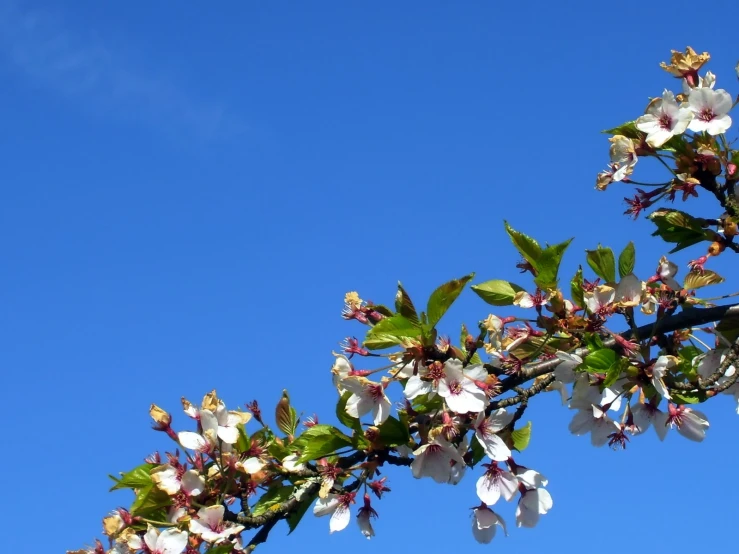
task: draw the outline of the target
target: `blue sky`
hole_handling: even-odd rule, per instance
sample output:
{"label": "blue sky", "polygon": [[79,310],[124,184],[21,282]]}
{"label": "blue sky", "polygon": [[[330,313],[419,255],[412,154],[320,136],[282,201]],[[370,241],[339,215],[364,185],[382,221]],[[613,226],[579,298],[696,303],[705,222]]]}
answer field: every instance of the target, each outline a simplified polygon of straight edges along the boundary
{"label": "blue sky", "polygon": [[[214,387],[232,408],[257,397],[268,412],[287,386],[297,407],[331,422],[336,394],[330,383],[331,351],[343,337],[363,331],[339,317],[344,292],[352,289],[377,302],[391,302],[399,279],[420,305],[434,286],[476,270],[477,282],[497,277],[529,285],[513,265],[520,260],[504,234],[502,220],[551,243],[577,236],[562,269],[567,279],[583,260],[578,254],[600,241],[619,250],[631,239],[637,240],[637,274],[646,278],[667,248],[648,235],[649,225],[622,217],[627,187],[596,193],[593,176],[607,163],[607,139],[598,132],[640,115],[649,97],[680,86],[657,66],[674,49],[710,50],[719,87],[738,92],[733,68],[739,53],[713,19],[696,25],[695,2],[622,3],[618,9],[596,2],[463,3],[224,2],[213,8],[197,3],[20,2],[0,0],[0,106],[2,274],[2,364],[10,424],[3,464],[3,493],[18,518],[4,538],[7,552],[42,541],[49,552],[80,547],[100,534],[100,517],[128,500],[124,493],[109,494],[107,474],[131,468],[152,451],[170,447],[164,436],[149,430],[148,405],[153,401],[174,412],[180,429],[189,424],[178,409],[181,394],[194,401]],[[719,477],[737,454],[735,409],[727,397],[711,403],[709,437],[699,446],[672,434],[663,445],[652,435],[633,441],[626,452],[598,451],[566,431],[571,414],[551,395],[539,398],[528,414],[534,421],[532,444],[519,461],[548,475],[555,506],[535,530],[515,530],[492,547],[534,553],[556,545],[575,554],[622,544],[664,553],[673,547],[725,549],[739,483]],[[329,537],[327,520],[307,519],[291,537],[280,524],[263,552],[313,543],[360,553],[383,547],[431,551],[477,547],[471,536],[468,508],[476,504],[473,474],[456,487],[441,487],[390,468],[391,495],[377,505],[376,539],[365,541],[354,527]],[[460,320],[472,326],[490,310],[468,291],[445,318],[454,337]],[[710,14],[733,13],[733,2],[711,1]],[[732,261],[725,256],[710,267],[725,273]],[[694,250],[674,257],[681,265],[701,253]],[[499,511],[514,528],[513,504]]]}

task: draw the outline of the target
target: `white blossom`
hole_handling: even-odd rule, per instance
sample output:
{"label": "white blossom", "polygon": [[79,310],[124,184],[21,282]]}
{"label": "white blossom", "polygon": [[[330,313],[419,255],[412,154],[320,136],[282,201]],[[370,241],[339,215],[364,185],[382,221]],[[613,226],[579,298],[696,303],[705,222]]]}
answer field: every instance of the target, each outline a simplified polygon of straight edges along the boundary
{"label": "white blossom", "polygon": [[569,429],[572,434],[579,436],[590,433],[592,445],[598,447],[605,445],[609,441],[609,436],[619,430],[618,424],[607,416],[600,407],[596,405],[592,405],[590,410],[586,408],[578,411],[573,418],[569,425]]}
{"label": "white blossom", "polygon": [[432,441],[421,446],[414,452],[415,458],[411,464],[412,473],[415,478],[430,477],[438,483],[444,483],[448,482],[451,476],[451,463],[452,461],[465,466],[464,460],[453,446],[441,437],[437,437]]}
{"label": "white blossom", "polygon": [[476,437],[483,448],[487,456],[495,461],[506,461],[511,455],[511,451],[505,443],[497,434],[509,424],[513,416],[502,408],[492,412],[487,418],[484,412],[480,412],[477,417],[474,425]]}
{"label": "white blossom", "polygon": [[495,462],[489,465],[488,469],[478,480],[476,484],[476,490],[478,496],[482,502],[488,505],[493,505],[499,500],[501,496],[507,501],[512,500],[518,490],[518,480],[514,475],[507,471],[500,469]]}
{"label": "white blossom", "polygon": [[662,97],[651,102],[645,114],[636,120],[636,128],[647,133],[646,141],[652,148],[659,148],[674,136],[684,133],[693,117],[693,112],[686,107],[679,106],[675,99],[674,94],[670,91],[664,90]]}
{"label": "white blossom", "polygon": [[500,525],[507,537],[507,531],[505,523],[503,519],[489,508],[485,506],[481,506],[473,510],[472,531],[476,541],[483,544],[487,544],[491,542],[495,535],[497,526]]}
{"label": "white blossom", "polygon": [[385,393],[385,388],[384,383],[377,383],[369,380],[363,377],[349,377],[343,381],[344,388],[352,394],[347,401],[345,410],[347,414],[353,417],[358,418],[372,411],[374,425],[379,425],[386,421],[390,414],[391,407],[391,403]]}
{"label": "white blossom", "polygon": [[197,513],[197,517],[190,520],[189,527],[190,533],[198,535],[205,541],[213,544],[225,541],[231,535],[237,534],[244,530],[244,526],[240,525],[234,525],[223,521],[225,510],[224,505],[214,505],[201,508]]}
{"label": "white blossom", "polygon": [[328,494],[326,498],[319,498],[314,506],[313,512],[316,516],[321,517],[327,515],[331,515],[329,527],[331,533],[345,529],[349,523],[351,518],[349,505],[354,503],[354,493],[344,494],[345,495]]}
{"label": "white blossom", "polygon": [[731,109],[733,104],[731,95],[723,89],[715,90],[708,88],[697,88],[692,91],[689,97],[689,106],[694,116],[688,127],[692,132],[706,132],[710,135],[718,135],[726,132],[731,125],[732,121],[728,113]]}
{"label": "white blossom", "polygon": [[474,380],[483,380],[487,377],[487,373],[481,365],[470,366],[463,370],[461,360],[451,359],[445,363],[445,376],[438,384],[438,394],[444,398],[449,409],[459,414],[482,412],[489,402],[485,392],[475,384]]}
{"label": "white blossom", "polygon": [[536,488],[523,492],[519,501],[516,511],[516,517],[517,527],[522,527],[533,528],[538,523],[540,516],[545,514],[552,508],[553,504],[551,496],[547,490],[543,488]]}

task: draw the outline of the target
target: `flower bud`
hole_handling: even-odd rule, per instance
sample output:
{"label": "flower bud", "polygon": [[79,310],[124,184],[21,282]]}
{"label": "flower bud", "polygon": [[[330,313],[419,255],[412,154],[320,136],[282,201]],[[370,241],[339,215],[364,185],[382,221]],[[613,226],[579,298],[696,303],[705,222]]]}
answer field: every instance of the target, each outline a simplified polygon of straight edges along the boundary
{"label": "flower bud", "polygon": [[724,251],[725,247],[725,245],[720,242],[716,241],[711,244],[708,249],[708,253],[712,256],[717,256],[722,252]]}

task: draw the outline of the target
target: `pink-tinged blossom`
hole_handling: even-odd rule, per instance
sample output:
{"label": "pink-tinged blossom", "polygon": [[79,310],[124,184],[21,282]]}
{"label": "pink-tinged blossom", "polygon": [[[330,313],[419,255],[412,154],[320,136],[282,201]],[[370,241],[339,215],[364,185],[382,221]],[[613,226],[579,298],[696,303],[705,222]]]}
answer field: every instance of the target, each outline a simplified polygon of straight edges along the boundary
{"label": "pink-tinged blossom", "polygon": [[672,92],[664,89],[662,97],[654,100],[648,106],[646,114],[636,120],[636,127],[641,131],[647,133],[646,141],[652,148],[659,148],[675,135],[679,135],[685,132],[693,117],[693,112],[686,107],[678,105]]}
{"label": "pink-tinged blossom", "polygon": [[446,483],[451,479],[452,461],[464,466],[465,462],[453,445],[449,443],[441,437],[437,437],[432,441],[421,446],[414,452],[415,458],[411,464],[412,473],[415,478],[430,477],[438,483]]}
{"label": "pink-tinged blossom", "polygon": [[205,541],[209,543],[214,544],[225,541],[229,536],[237,534],[244,530],[244,526],[240,525],[234,525],[223,520],[225,509],[223,505],[215,505],[201,508],[197,513],[197,517],[190,520],[189,527],[190,533],[200,536]]}
{"label": "pink-tinged blossom", "polygon": [[555,367],[554,371],[555,379],[565,384],[572,383],[575,381],[575,374],[574,369],[581,365],[583,361],[581,357],[575,354],[559,351],[555,354],[560,363]]}
{"label": "pink-tinged blossom", "polygon": [[157,487],[171,496],[175,495],[182,490],[189,496],[197,496],[202,493],[205,487],[205,482],[202,476],[195,470],[184,471],[180,468],[176,468],[169,464],[165,464],[151,470],[150,474],[152,480],[157,486]]}
{"label": "pink-tinged blossom", "polygon": [[589,373],[582,373],[577,376],[573,389],[573,393],[570,403],[570,409],[589,409],[592,404],[604,407],[608,406],[608,409],[615,412],[619,411],[621,404],[621,396],[610,388],[605,388],[601,392],[597,383],[591,384]]}
{"label": "pink-tinged blossom", "polygon": [[[467,465],[454,462],[451,462],[450,476],[448,482],[449,484],[456,485],[461,481],[465,474]],[[466,435],[465,435],[457,448],[458,455],[463,458],[469,448],[469,440]]]}
{"label": "pink-tinged blossom", "polygon": [[236,443],[239,436],[238,425],[247,423],[251,419],[251,415],[247,412],[233,411],[227,411],[225,404],[219,400],[215,411],[204,409],[200,409],[200,420],[204,433],[211,431],[221,440],[225,443],[231,445]]}
{"label": "pink-tinged blossom", "polygon": [[492,541],[496,533],[497,526],[501,526],[507,537],[507,529],[504,521],[500,516],[485,505],[482,505],[473,509],[472,528],[473,535],[476,541],[483,544],[487,544]]}
{"label": "pink-tinged blossom", "polygon": [[600,407],[596,405],[592,405],[590,409],[586,408],[579,410],[575,415],[569,425],[569,429],[572,434],[579,436],[590,433],[591,437],[591,442],[593,446],[600,447],[607,443],[611,434],[619,430],[618,424],[606,415]]}
{"label": "pink-tinged blossom", "polygon": [[367,494],[364,495],[364,506],[358,510],[357,521],[361,533],[368,539],[375,535],[371,522],[371,518],[377,518],[378,516],[377,512],[372,508],[370,496]]}
{"label": "pink-tinged blossom", "polygon": [[646,432],[653,425],[660,441],[664,440],[668,431],[668,414],[662,411],[655,405],[650,402],[648,403],[639,402],[631,408],[634,430],[633,434],[640,434]]}
{"label": "pink-tinged blossom", "polygon": [[660,260],[657,270],[657,277],[665,284],[672,289],[677,291],[682,288],[679,283],[674,279],[678,271],[678,266],[663,256]]}
{"label": "pink-tinged blossom", "polygon": [[518,490],[518,480],[513,474],[498,467],[496,461],[489,464],[484,464],[488,469],[478,480],[476,486],[477,494],[481,501],[487,505],[493,505],[499,500],[501,496],[507,501],[512,500]]}
{"label": "pink-tinged blossom", "polygon": [[733,104],[731,95],[723,89],[715,90],[708,88],[697,88],[692,91],[688,99],[690,110],[695,114],[688,127],[692,132],[706,132],[710,135],[718,135],[726,132],[732,124],[732,120],[728,113],[731,109]]}
{"label": "pink-tinged blossom", "polygon": [[371,411],[373,417],[374,425],[380,425],[388,419],[391,409],[391,403],[385,393],[385,383],[377,383],[362,377],[350,377],[343,381],[344,388],[352,394],[347,401],[345,410],[347,414],[358,419]]}
{"label": "pink-tinged blossom", "polygon": [[146,549],[150,554],[181,554],[187,544],[189,533],[170,528],[165,530],[160,533],[158,529],[149,525],[146,533],[142,538],[138,535],[134,535],[129,538],[128,543],[129,548],[136,550],[142,550]]}
{"label": "pink-tinged blossom", "polygon": [[313,513],[319,517],[331,515],[329,526],[331,533],[345,529],[351,520],[350,505],[355,503],[355,499],[356,493],[347,493],[342,495],[328,494],[326,498],[319,498],[314,506]]}
{"label": "pink-tinged blossom", "polygon": [[484,412],[480,412],[477,417],[474,425],[475,435],[482,446],[487,456],[495,461],[505,461],[511,456],[511,451],[505,443],[497,434],[509,424],[512,419],[512,414],[507,413],[505,409],[501,408],[492,412],[487,418]]}
{"label": "pink-tinged blossom", "polygon": [[463,370],[461,360],[451,359],[445,363],[445,376],[438,384],[438,394],[444,398],[449,409],[459,414],[483,412],[489,401],[485,393],[474,381],[483,382],[488,374],[481,365],[470,366]]}
{"label": "pink-tinged blossom", "polygon": [[584,297],[585,303],[588,310],[591,314],[604,315],[608,314],[612,310],[612,306],[616,298],[616,292],[614,288],[606,285],[600,285],[591,292],[585,292]]}
{"label": "pink-tinged blossom", "polygon": [[524,527],[531,528],[535,527],[539,520],[541,515],[545,514],[552,508],[553,504],[552,497],[546,489],[542,488],[535,488],[537,489],[523,490],[516,511],[516,519],[517,527]]}
{"label": "pink-tinged blossom", "polygon": [[710,426],[705,414],[682,405],[677,406],[673,404],[668,404],[668,425],[673,428],[677,428],[677,431],[687,439],[697,442],[703,441],[705,437],[706,429]]}
{"label": "pink-tinged blossom", "polygon": [[671,397],[664,381],[664,378],[670,368],[675,366],[676,360],[674,356],[663,356],[658,356],[658,358],[652,367],[652,377],[651,382],[655,389],[661,397],[669,400]]}

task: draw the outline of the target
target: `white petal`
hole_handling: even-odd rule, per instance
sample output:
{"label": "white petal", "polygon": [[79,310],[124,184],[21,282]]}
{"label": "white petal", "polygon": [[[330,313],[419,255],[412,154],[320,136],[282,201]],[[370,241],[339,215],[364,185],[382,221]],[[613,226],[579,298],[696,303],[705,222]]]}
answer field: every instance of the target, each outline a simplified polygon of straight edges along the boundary
{"label": "white petal", "polygon": [[205,451],[209,446],[209,442],[204,437],[197,433],[186,431],[178,432],[178,438],[181,445],[185,448],[198,451]]}
{"label": "white petal", "polygon": [[432,389],[432,383],[427,381],[423,381],[419,375],[416,375],[409,378],[406,384],[404,391],[406,398],[411,399],[424,394],[428,394]]}
{"label": "white petal", "polygon": [[374,420],[374,425],[378,426],[382,424],[389,417],[391,409],[391,403],[387,397],[383,396],[379,402],[375,403],[373,410]]}
{"label": "white petal", "polygon": [[326,498],[319,498],[314,506],[313,510],[313,514],[320,517],[333,513],[336,509],[339,504],[338,500],[337,495],[329,493]]}
{"label": "white petal", "polygon": [[239,435],[237,427],[231,427],[220,426],[218,429],[217,434],[220,439],[227,444],[234,444],[238,441]]}
{"label": "white petal", "polygon": [[512,453],[503,440],[496,435],[489,435],[481,440],[479,435],[477,435],[486,455],[492,460],[501,462],[506,461],[510,458]]}
{"label": "white petal", "polygon": [[161,554],[180,554],[186,547],[189,533],[170,528],[163,531],[158,537],[155,551]]}
{"label": "white petal", "polygon": [[205,481],[196,470],[191,469],[191,470],[186,471],[182,477],[182,489],[188,494],[192,496],[198,496],[203,492],[205,485]]}
{"label": "white petal", "polygon": [[478,479],[476,486],[477,495],[481,501],[488,505],[494,505],[499,499],[501,495],[501,491],[497,479],[493,479],[491,475],[485,474]]}
{"label": "white petal", "polygon": [[351,516],[348,506],[341,504],[334,511],[329,523],[330,533],[333,533],[345,529],[350,522]]}

